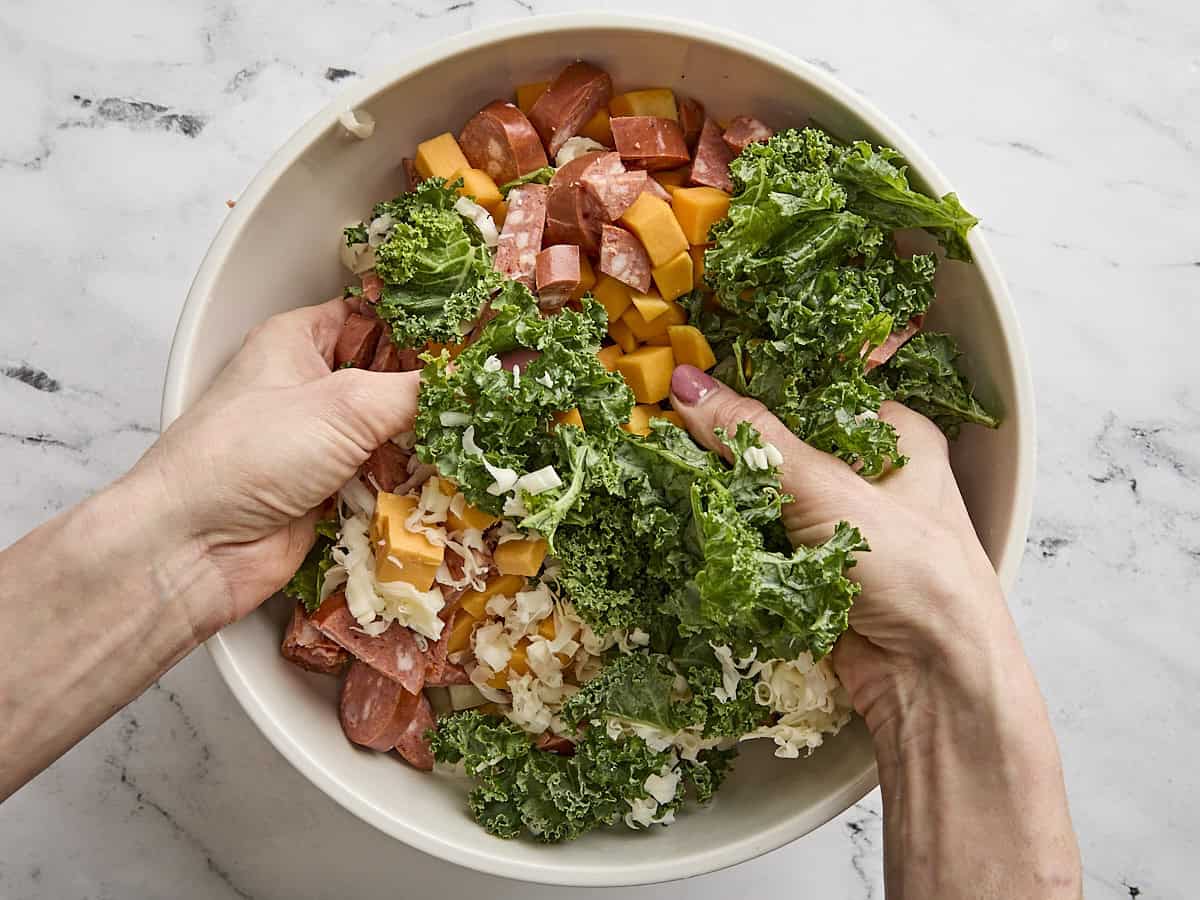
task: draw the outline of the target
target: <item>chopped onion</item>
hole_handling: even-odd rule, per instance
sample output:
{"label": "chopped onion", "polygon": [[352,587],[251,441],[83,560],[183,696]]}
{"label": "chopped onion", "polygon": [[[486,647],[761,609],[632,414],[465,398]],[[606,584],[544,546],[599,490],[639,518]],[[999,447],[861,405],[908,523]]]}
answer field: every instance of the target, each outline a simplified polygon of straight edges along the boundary
{"label": "chopped onion", "polygon": [[365,140],[373,135],[375,128],[375,119],[370,113],[361,109],[343,110],[339,115],[339,122],[345,130],[358,139]]}
{"label": "chopped onion", "polygon": [[444,427],[458,427],[465,426],[471,423],[472,419],[469,414],[457,411],[442,411],[439,416],[439,422]]}
{"label": "chopped onion", "polygon": [[499,237],[499,232],[491,215],[486,209],[474,201],[466,197],[460,197],[454,204],[455,209],[460,215],[474,223],[480,232],[485,246],[491,248],[497,246]]}
{"label": "chopped onion", "polygon": [[562,144],[555,158],[556,167],[560,167],[589,152],[608,150],[603,145],[589,138],[581,136],[572,136]]}
{"label": "chopped onion", "polygon": [[562,481],[553,466],[547,466],[522,476],[516,482],[516,486],[533,496],[561,486]]}

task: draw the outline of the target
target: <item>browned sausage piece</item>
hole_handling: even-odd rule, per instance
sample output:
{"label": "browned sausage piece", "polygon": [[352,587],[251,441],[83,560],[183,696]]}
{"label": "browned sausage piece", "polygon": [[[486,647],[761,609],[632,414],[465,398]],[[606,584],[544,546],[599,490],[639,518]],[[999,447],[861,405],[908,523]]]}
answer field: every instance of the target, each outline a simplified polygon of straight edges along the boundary
{"label": "browned sausage piece", "polygon": [[369,486],[379,491],[391,492],[400,484],[407,480],[409,474],[408,469],[410,454],[391,441],[386,441],[374,450],[360,468],[360,472]]}
{"label": "browned sausage piece", "polygon": [[395,622],[378,637],[362,633],[347,606],[344,593],[339,592],[328,597],[311,617],[314,624],[329,638],[347,650],[358,659],[399,684],[410,693],[417,693],[423,688],[425,660],[410,630]]}
{"label": "browned sausage piece", "polygon": [[376,303],[380,300],[384,286],[383,279],[372,270],[361,275],[361,282],[362,298],[372,304]]}
{"label": "browned sausage piece", "polygon": [[556,170],[549,187],[544,243],[548,245],[559,244],[576,244],[589,256],[595,257],[599,250],[601,214],[594,201],[581,184],[581,178],[591,165],[607,155],[602,151],[595,151],[580,156]]}
{"label": "browned sausage piece", "polygon": [[744,115],[740,115],[731,120],[723,135],[724,142],[732,149],[735,154],[739,154],[751,143],[768,141],[774,134],[774,130],[756,118]]}
{"label": "browned sausage piece", "polygon": [[400,714],[407,722],[394,744],[395,748],[403,758],[417,769],[428,771],[432,770],[434,762],[432,751],[424,734],[434,727],[435,723],[430,704],[423,693],[406,699],[404,707]]}
{"label": "browned sausage piece", "polygon": [[631,287],[640,293],[646,293],[650,287],[652,272],[651,262],[645,249],[640,240],[631,233],[622,228],[604,224],[602,234],[599,269],[604,273]]}
{"label": "browned sausage piece", "polygon": [[323,674],[336,674],[341,672],[350,660],[349,654],[337,644],[325,637],[307,617],[302,604],[298,603],[285,633],[280,651],[285,659],[307,670]]}
{"label": "browned sausage piece", "polygon": [[588,63],[580,61],[568,65],[555,79],[530,109],[529,118],[545,145],[551,157],[555,156],[565,141],[574,135],[600,108],[608,103],[612,95],[612,80],[606,72]]}
{"label": "browned sausage piece", "polygon": [[392,749],[410,724],[411,712],[417,697],[366,664],[356,659],[342,685],[339,707],[339,717],[344,733],[351,742],[382,752]]}
{"label": "browned sausage piece", "polygon": [[358,368],[364,368],[373,360],[378,340],[382,332],[382,323],[377,319],[352,312],[347,318],[339,335],[334,352],[334,368],[348,365]]}
{"label": "browned sausage piece", "polygon": [[692,150],[696,147],[705,118],[704,106],[697,101],[686,97],[677,97],[678,121],[688,148]]}
{"label": "browned sausage piece", "polygon": [[643,192],[669,203],[672,201],[672,195],[656,180],[648,177],[644,186]]}
{"label": "browned sausage piece", "polygon": [[573,756],[575,752],[575,744],[567,738],[547,731],[538,735],[534,743],[537,749],[555,753],[566,756]]}
{"label": "browned sausage piece", "polygon": [[866,357],[865,370],[870,371],[884,364],[909,340],[919,332],[923,324],[924,315],[916,315],[903,327],[892,331],[882,344],[870,350]]}
{"label": "browned sausage piece", "polygon": [[645,188],[648,177],[644,171],[626,172],[619,154],[614,152],[601,155],[585,168],[578,181],[592,199],[606,222],[615,222],[636,199]]}
{"label": "browned sausage piece", "polygon": [[496,100],[484,107],[466,125],[459,136],[459,144],[472,167],[483,170],[498,184],[503,184],[547,165],[547,159],[539,135],[525,115],[512,103]]}
{"label": "browned sausage piece", "polygon": [[536,257],[541,248],[547,213],[548,187],[535,184],[525,184],[510,190],[508,197],[508,210],[499,239],[493,265],[495,269],[510,278],[524,283],[532,289],[534,285]]}
{"label": "browned sausage piece", "polygon": [[560,244],[548,247],[539,253],[536,260],[536,280],[539,303],[543,308],[557,308],[563,306],[582,281],[582,273],[579,247],[572,244]]}
{"label": "browned sausage piece", "polygon": [[374,356],[369,367],[371,371],[386,372],[401,372],[399,350],[385,333],[380,339]]}
{"label": "browned sausage piece", "polygon": [[652,171],[676,168],[689,162],[690,156],[679,124],[674,120],[663,117],[641,116],[623,116],[610,119],[617,151],[625,164]]}
{"label": "browned sausage piece", "polygon": [[692,184],[712,187],[730,193],[734,190],[729,170],[729,164],[734,156],[733,152],[723,139],[721,129],[713,120],[707,118],[702,129],[691,168],[689,179]]}
{"label": "browned sausage piece", "polygon": [[413,192],[422,180],[416,170],[414,160],[407,158],[402,158],[402,165],[405,176],[406,192]]}
{"label": "browned sausage piece", "polygon": [[464,669],[448,660],[448,644],[453,624],[454,614],[466,614],[453,612],[446,620],[446,624],[441,637],[438,641],[429,645],[425,674],[425,685],[430,686],[444,686],[470,683],[470,679]]}

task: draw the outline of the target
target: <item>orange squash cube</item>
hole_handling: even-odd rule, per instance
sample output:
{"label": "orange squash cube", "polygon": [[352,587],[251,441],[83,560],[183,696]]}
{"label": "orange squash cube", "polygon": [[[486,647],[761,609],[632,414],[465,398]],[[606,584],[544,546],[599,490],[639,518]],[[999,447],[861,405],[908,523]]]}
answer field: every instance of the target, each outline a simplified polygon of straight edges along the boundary
{"label": "orange squash cube", "polygon": [[685,325],[673,325],[667,329],[676,364],[681,365],[690,365],[705,371],[716,365],[716,358],[705,336],[695,326]]}
{"label": "orange squash cube", "polygon": [[670,347],[645,346],[623,356],[617,362],[617,370],[625,379],[639,404],[655,404],[667,398],[670,393],[670,382],[675,363],[673,352]]}
{"label": "orange squash cube", "polygon": [[536,576],[540,570],[548,549],[547,540],[540,538],[508,541],[498,546],[493,553],[493,562],[501,573],[507,575]]}

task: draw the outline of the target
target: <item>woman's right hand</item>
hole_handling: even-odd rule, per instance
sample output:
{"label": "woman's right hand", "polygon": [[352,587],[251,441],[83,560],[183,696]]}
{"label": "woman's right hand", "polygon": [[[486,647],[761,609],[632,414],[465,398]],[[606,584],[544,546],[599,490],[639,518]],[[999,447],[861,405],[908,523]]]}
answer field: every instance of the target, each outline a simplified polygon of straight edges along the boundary
{"label": "woman's right hand", "polygon": [[748,421],[783,455],[782,488],[796,499],[783,509],[783,520],[793,544],[815,544],[827,538],[842,519],[860,528],[872,551],[859,555],[851,575],[863,586],[850,614],[851,629],[841,638],[833,654],[834,665],[856,708],[874,733],[903,712],[898,705],[911,703],[932,670],[952,666],[954,679],[971,678],[966,669],[988,648],[999,645],[1020,652],[996,575],[978,540],[949,465],[947,440],[931,421],[895,402],[884,403],[879,415],[897,428],[900,450],[910,461],[869,482],[840,460],[805,444],[758,401],[742,396],[691,366],[680,366],[672,379],[673,402],[696,439],[711,449],[728,454],[713,432],[717,426],[732,430],[738,422]]}

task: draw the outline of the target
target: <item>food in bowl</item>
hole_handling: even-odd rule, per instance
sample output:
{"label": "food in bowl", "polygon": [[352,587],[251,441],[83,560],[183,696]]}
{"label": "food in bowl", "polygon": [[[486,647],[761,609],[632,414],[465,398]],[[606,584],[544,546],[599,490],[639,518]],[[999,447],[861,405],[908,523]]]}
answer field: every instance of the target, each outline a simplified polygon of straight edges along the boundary
{"label": "food in bowl", "polygon": [[951,193],[939,199],[911,190],[895,151],[837,139],[815,127],[780,131],[744,114],[722,125],[706,117],[701,103],[661,87],[614,94],[609,73],[577,61],[548,83],[518,86],[515,102],[489,102],[462,129],[422,141],[409,163],[410,189],[345,229],[341,259],[360,279],[345,295],[353,306],[335,350],[335,363],[384,371],[423,370],[415,428],[380,447],[330,504],[312,551],[285,591],[299,601],[282,644],[285,657],[313,671],[344,675],[339,705],[342,727],[351,742],[400,756],[419,769],[460,764],[477,782],[468,799],[474,817],[494,835],[556,841],[622,822],[634,829],[669,824],[688,797],[705,804],[721,784],[742,740],[771,739],[780,757],[807,755],[852,714],[828,659],[858,589],[846,574],[867,542],[849,522],[819,546],[791,548],[781,525],[780,453],[745,423],[722,438],[729,462],[695,444],[668,403],[674,367],[694,365],[768,405],[798,436],[874,478],[903,463],[892,427],[876,416],[883,399],[895,398],[927,414],[952,437],[963,424],[997,425],[956,369],[953,339],[922,331],[938,257],[898,251],[895,231],[923,227],[954,258],[970,260],[965,234],[976,222]]}

